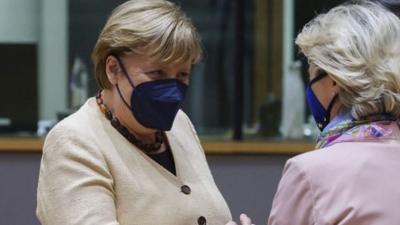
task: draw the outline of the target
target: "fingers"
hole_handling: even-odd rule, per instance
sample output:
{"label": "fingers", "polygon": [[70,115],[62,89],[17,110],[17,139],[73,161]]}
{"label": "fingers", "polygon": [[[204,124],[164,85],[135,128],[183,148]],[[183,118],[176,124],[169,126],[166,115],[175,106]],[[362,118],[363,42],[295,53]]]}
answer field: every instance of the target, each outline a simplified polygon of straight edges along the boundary
{"label": "fingers", "polygon": [[[252,222],[250,217],[249,217],[245,214],[241,214],[240,217],[240,221],[241,225],[255,225]],[[237,225],[237,223],[233,221],[229,221],[226,225]]]}
{"label": "fingers", "polygon": [[240,216],[240,220],[242,225],[253,225],[250,218],[245,214],[241,214]]}

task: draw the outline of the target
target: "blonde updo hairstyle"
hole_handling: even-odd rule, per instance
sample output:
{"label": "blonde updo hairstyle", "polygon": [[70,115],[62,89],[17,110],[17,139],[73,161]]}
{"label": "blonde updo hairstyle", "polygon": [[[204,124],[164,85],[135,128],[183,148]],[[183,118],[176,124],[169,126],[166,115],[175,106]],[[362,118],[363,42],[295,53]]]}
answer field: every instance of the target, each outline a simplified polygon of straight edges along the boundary
{"label": "blonde updo hairstyle", "polygon": [[194,64],[200,60],[202,52],[199,39],[198,34],[190,19],[181,10],[178,6],[171,2],[164,0],[131,0],[122,4],[116,8],[108,19],[99,37],[92,53],[92,59],[95,69],[95,75],[97,82],[102,89],[110,89],[112,86],[107,77],[105,70],[105,65],[107,57],[111,55],[119,55],[127,53],[131,53],[140,56],[148,56],[162,64],[190,62]]}
{"label": "blonde updo hairstyle", "polygon": [[385,112],[400,119],[400,19],[379,5],[371,2],[363,1],[358,1],[335,7],[325,14],[319,15],[305,26],[296,39],[296,43],[309,61],[328,73],[333,80],[338,84],[340,90],[338,94],[340,101],[345,108],[349,109],[354,118],[359,119],[366,116]]}

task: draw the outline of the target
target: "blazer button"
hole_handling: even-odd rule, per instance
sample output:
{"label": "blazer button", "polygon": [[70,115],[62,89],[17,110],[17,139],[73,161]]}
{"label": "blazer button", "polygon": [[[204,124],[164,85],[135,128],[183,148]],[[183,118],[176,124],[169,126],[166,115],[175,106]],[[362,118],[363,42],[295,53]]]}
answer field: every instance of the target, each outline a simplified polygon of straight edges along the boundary
{"label": "blazer button", "polygon": [[202,216],[198,218],[198,224],[201,225],[206,225],[207,223],[207,222],[205,217]]}
{"label": "blazer button", "polygon": [[182,192],[187,195],[189,195],[191,192],[191,190],[189,186],[185,185],[181,186],[181,192]]}

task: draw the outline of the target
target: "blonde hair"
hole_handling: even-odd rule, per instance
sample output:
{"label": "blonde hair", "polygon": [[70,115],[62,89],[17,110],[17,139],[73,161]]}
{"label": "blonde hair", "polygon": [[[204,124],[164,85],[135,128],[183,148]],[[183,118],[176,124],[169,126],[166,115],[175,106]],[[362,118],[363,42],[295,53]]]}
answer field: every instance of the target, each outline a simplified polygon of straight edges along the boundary
{"label": "blonde hair", "polygon": [[339,98],[344,107],[350,109],[352,116],[358,119],[369,115],[381,113],[388,113],[400,119],[400,20],[396,16],[377,4],[365,1],[359,1],[348,4],[341,5],[332,9],[327,13],[318,16],[306,25],[296,39],[296,43],[311,62],[327,72],[330,76],[340,87]]}
{"label": "blonde hair", "polygon": [[196,63],[200,60],[202,52],[198,35],[196,30],[190,20],[181,10],[178,6],[171,2],[164,0],[131,0],[122,4],[116,8],[108,19],[99,37],[92,53],[92,58],[95,68],[95,76],[98,83],[101,88],[111,88],[111,84],[108,79],[105,70],[105,66],[106,60],[109,55],[120,55],[129,52],[141,56],[148,56],[162,64],[191,62]]}

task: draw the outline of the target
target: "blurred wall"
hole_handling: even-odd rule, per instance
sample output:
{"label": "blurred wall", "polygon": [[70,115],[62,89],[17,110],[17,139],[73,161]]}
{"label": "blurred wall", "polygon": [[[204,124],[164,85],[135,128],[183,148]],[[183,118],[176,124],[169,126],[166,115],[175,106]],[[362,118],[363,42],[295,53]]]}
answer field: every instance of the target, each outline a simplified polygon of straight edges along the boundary
{"label": "blurred wall", "polygon": [[38,42],[39,36],[39,0],[0,0],[0,43],[34,43]]}

